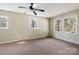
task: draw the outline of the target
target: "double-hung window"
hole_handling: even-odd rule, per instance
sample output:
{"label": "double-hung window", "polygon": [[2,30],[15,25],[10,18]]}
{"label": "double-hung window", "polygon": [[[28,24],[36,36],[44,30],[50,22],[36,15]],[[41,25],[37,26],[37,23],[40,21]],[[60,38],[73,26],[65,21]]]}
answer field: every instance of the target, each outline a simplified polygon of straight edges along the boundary
{"label": "double-hung window", "polygon": [[0,29],[8,29],[8,17],[6,16],[0,16]]}

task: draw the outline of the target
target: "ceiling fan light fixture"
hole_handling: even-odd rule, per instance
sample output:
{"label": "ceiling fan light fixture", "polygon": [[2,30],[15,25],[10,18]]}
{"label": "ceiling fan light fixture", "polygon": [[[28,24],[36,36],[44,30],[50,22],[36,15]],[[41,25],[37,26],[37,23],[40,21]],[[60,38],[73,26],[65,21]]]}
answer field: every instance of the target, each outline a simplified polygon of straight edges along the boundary
{"label": "ceiling fan light fixture", "polygon": [[37,6],[36,2],[35,4],[34,2],[33,7],[36,8]]}

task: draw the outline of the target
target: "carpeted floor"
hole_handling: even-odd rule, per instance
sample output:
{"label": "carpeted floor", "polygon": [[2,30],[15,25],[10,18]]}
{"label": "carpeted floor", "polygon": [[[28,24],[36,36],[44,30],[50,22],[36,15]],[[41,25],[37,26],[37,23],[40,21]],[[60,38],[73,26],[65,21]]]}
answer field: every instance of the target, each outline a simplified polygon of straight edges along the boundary
{"label": "carpeted floor", "polygon": [[79,54],[79,45],[67,42],[57,39],[50,38],[46,38],[44,39],[36,39],[38,40],[34,39],[36,40],[31,40],[20,42],[11,43],[7,44],[0,45],[0,55],[72,55]]}

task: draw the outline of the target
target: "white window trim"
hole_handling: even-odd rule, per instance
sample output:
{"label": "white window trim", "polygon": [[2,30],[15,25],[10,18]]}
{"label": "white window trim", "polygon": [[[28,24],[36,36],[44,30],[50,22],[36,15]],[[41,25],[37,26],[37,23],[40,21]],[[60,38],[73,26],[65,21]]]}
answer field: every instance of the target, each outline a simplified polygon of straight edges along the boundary
{"label": "white window trim", "polygon": [[[62,18],[56,18],[54,21],[54,32],[61,32],[62,30]],[[55,21],[60,20],[61,24],[60,22],[60,31],[57,31],[55,25],[56,27],[56,23],[58,22]]]}
{"label": "white window trim", "polygon": [[[78,34],[77,27],[78,22],[77,24],[78,20],[78,16],[76,15],[72,15],[74,16],[71,16],[63,18],[58,18],[54,19],[54,32],[62,32],[66,33],[70,33],[72,32],[65,32],[64,29],[64,19],[66,18],[70,18],[74,17],[76,21],[75,28],[75,33],[72,33],[73,34]],[[55,24],[56,26],[56,20],[57,20],[60,19],[61,21],[61,31],[56,31]]]}
{"label": "white window trim", "polygon": [[33,27],[31,26],[32,22],[31,22],[33,19],[30,19],[29,22],[30,27],[29,25],[30,29],[38,29],[38,22],[35,18],[34,20],[37,22],[37,27]]}
{"label": "white window trim", "polygon": [[73,18],[74,17],[76,22],[75,27],[75,32],[71,34],[77,34],[77,15],[73,15],[73,16],[66,17],[62,19],[62,32],[67,33],[72,33],[70,32],[64,31],[64,19],[69,18]]}

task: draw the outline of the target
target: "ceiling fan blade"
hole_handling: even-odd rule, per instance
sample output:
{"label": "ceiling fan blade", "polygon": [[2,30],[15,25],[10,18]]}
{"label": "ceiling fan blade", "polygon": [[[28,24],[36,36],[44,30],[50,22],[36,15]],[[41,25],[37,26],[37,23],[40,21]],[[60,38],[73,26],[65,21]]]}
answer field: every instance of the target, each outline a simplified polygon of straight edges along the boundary
{"label": "ceiling fan blade", "polygon": [[28,9],[31,10],[27,7],[20,7],[22,6],[18,7],[19,8]]}
{"label": "ceiling fan blade", "polygon": [[33,10],[33,12],[36,16],[38,14]]}
{"label": "ceiling fan blade", "polygon": [[39,9],[35,9],[34,7],[34,10],[41,11],[41,12],[45,12],[45,10]]}
{"label": "ceiling fan blade", "polygon": [[24,8],[25,9],[27,7],[20,7],[22,6],[18,7],[19,8]]}

